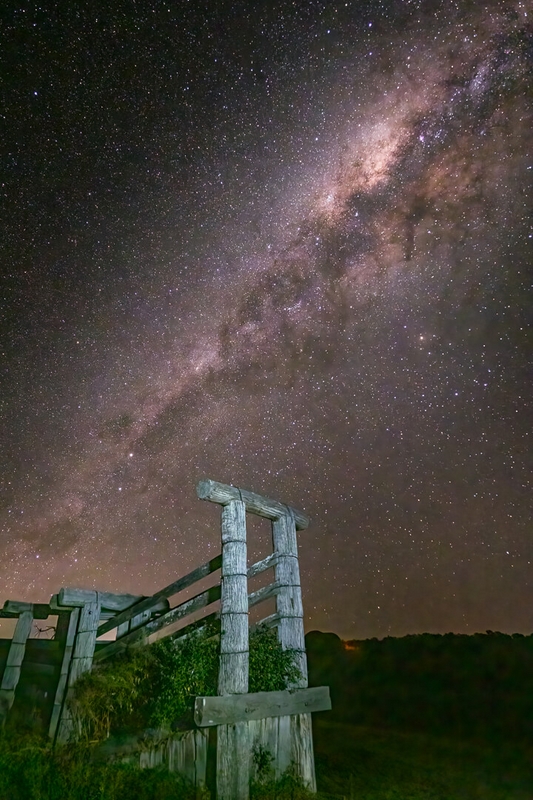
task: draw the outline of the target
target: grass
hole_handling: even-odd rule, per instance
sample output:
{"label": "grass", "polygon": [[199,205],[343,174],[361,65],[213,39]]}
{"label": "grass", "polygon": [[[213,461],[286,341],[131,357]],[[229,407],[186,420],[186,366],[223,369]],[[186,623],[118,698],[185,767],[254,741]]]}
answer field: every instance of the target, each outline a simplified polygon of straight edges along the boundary
{"label": "grass", "polygon": [[372,729],[346,724],[329,722],[323,717],[315,720],[314,730],[318,789],[323,793],[361,800],[533,800],[533,744],[529,747],[513,745],[503,746],[481,741],[469,742],[425,735]]}
{"label": "grass", "polygon": [[[253,787],[252,800],[350,800],[533,800],[533,746],[499,745],[376,729],[328,721],[325,715],[316,715],[314,730],[318,795],[309,795],[289,774],[276,783],[268,777]],[[177,775],[163,770],[140,769],[131,765],[92,762],[90,747],[69,747],[52,751],[43,740],[29,736],[17,738],[0,734],[0,800],[194,800],[198,800],[194,789]]]}
{"label": "grass", "polygon": [[83,746],[69,746],[52,750],[47,741],[30,735],[16,737],[7,733],[0,736],[0,800],[198,800],[195,790],[178,774],[164,770],[148,769],[142,770],[128,763],[94,763],[91,749]]}

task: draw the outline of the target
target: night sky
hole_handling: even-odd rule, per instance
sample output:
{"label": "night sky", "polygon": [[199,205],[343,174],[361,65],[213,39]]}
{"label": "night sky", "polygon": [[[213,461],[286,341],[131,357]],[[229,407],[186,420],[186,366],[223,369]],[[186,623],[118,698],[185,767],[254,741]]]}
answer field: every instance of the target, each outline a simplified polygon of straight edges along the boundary
{"label": "night sky", "polygon": [[[0,377],[0,599],[45,601],[63,585],[150,594],[219,552],[219,507],[196,500],[195,483],[203,477],[229,483],[290,503],[312,517],[311,527],[299,535],[306,629],[332,630],[348,639],[426,632],[533,631],[533,548],[531,532],[531,358],[533,218],[533,2],[320,1],[264,2],[122,0],[15,4],[7,0],[0,10]],[[269,551],[267,524],[251,526],[252,555]]]}

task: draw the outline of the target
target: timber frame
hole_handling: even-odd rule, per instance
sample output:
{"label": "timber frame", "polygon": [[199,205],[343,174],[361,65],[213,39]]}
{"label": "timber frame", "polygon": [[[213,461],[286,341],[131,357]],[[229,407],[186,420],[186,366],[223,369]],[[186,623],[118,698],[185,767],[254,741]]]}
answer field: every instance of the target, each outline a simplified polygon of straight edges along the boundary
{"label": "timber frame", "polygon": [[[81,589],[62,588],[47,604],[33,604],[7,600],[0,615],[17,619],[14,635],[8,647],[0,685],[0,724],[4,723],[17,704],[16,693],[34,620],[58,616],[54,640],[59,646],[53,700],[47,720],[48,733],[54,742],[66,743],[79,737],[80,727],[69,703],[73,686],[79,676],[125,648],[141,646],[168,635],[179,638],[215,619],[220,625],[220,658],[217,696],[195,698],[195,730],[173,742],[161,739],[150,755],[140,753],[140,764],[150,766],[167,761],[170,768],[182,768],[198,786],[206,782],[208,730],[216,728],[216,797],[220,800],[248,800],[250,780],[254,773],[253,751],[269,749],[277,777],[290,765],[311,791],[316,791],[311,719],[311,712],[331,709],[328,687],[308,688],[302,602],[296,532],[307,528],[310,519],[296,509],[242,489],[208,480],[197,484],[198,498],[221,505],[221,554],[149,597]],[[249,608],[273,597],[276,611],[256,624],[276,628],[281,646],[294,652],[300,679],[286,691],[248,694],[249,634]],[[246,513],[271,520],[273,553],[248,567]],[[172,607],[168,600],[219,569],[221,582]],[[274,571],[274,581],[249,594],[248,579],[268,570]],[[219,609],[175,631],[175,623],[216,602]],[[116,629],[116,640],[96,641]]]}

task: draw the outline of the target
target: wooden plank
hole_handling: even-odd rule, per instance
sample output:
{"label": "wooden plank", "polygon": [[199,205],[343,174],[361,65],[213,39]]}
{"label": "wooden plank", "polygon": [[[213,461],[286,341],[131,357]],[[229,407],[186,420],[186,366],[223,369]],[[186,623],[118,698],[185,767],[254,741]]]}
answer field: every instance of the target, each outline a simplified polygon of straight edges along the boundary
{"label": "wooden plank", "polygon": [[260,628],[268,628],[275,627],[280,624],[281,616],[276,612],[251,625],[250,628],[250,633],[257,631]]}
{"label": "wooden plank", "polygon": [[[178,620],[220,598],[221,586],[216,586],[172,609],[165,615],[149,622],[135,632],[124,635],[121,639],[106,645],[96,652],[94,656],[94,662],[100,662],[112,656],[128,646],[136,646],[143,643],[147,637],[151,637],[159,631],[169,626]],[[276,595],[280,588],[278,583],[274,582],[248,595],[248,608],[252,607]],[[178,631],[168,634],[175,638],[187,635],[195,629],[203,627],[209,621],[215,621],[220,619],[220,612],[215,612],[191,624]],[[276,613],[262,620],[268,627],[280,624],[280,616]],[[208,601],[204,603],[205,597],[209,593]],[[178,617],[173,613],[179,611]],[[261,623],[256,623],[254,629]],[[218,597],[214,594],[218,590]],[[194,601],[198,601],[198,605]]]}
{"label": "wooden plank", "polygon": [[248,720],[253,720],[319,711],[331,710],[329,687],[324,686],[296,690],[292,692],[288,691],[262,692],[228,696],[196,697],[194,719],[198,727],[233,723]]}
{"label": "wooden plank", "polygon": [[233,501],[241,501],[245,503],[246,511],[272,520],[276,520],[283,516],[292,515],[296,523],[297,529],[304,529],[308,527],[310,520],[306,515],[296,509],[273,500],[263,497],[252,492],[209,480],[202,480],[197,485],[197,494],[199,498],[220,504],[224,506]]}
{"label": "wooden plank", "polygon": [[68,677],[68,690],[61,711],[58,725],[57,736],[58,741],[65,743],[79,736],[81,729],[81,722],[74,714],[70,706],[69,702],[73,695],[72,688],[80,676],[91,669],[93,660],[101,608],[100,603],[100,593],[94,592],[95,599],[89,601],[80,609],[77,628],[74,641],[72,655]]}
{"label": "wooden plank", "polygon": [[[246,693],[248,689],[249,653],[246,522],[246,506],[242,499],[236,498],[230,500],[222,509],[221,529],[222,549],[221,584],[221,623],[218,695],[229,696],[229,702],[240,693]],[[219,725],[217,732],[217,763],[216,792],[217,800],[249,800],[250,752],[247,723],[239,721],[235,724]]]}
{"label": "wooden plank", "polygon": [[173,595],[187,588],[220,568],[222,561],[222,557],[220,553],[219,555],[202,565],[183,577],[175,581],[153,595],[143,599],[126,610],[118,614],[107,622],[101,625],[98,630],[98,637],[121,624],[128,621],[135,615],[149,609],[153,611],[157,609],[157,602]]}
{"label": "wooden plank", "polygon": [[17,686],[20,678],[21,668],[27,640],[30,634],[33,623],[33,610],[30,603],[30,607],[22,611],[17,621],[0,686],[0,725],[4,723],[7,716],[14,702],[15,692]]}
{"label": "wooden plank", "polygon": [[55,738],[67,687],[69,670],[78,622],[80,612],[80,608],[74,608],[69,615],[68,625],[65,638],[65,645],[58,684],[56,690],[49,729],[49,735],[52,740]]}
{"label": "wooden plank", "polygon": [[49,604],[38,603],[34,604],[20,601],[7,600],[4,604],[2,611],[0,611],[0,617],[13,617],[17,616],[24,611],[33,610],[33,619],[46,619],[52,613]]}
{"label": "wooden plank", "polygon": [[278,553],[272,553],[267,557],[248,568],[248,579],[252,578],[266,570],[275,567],[278,561]]}
{"label": "wooden plank", "polygon": [[207,780],[207,768],[208,740],[209,734],[208,730],[194,730],[195,752],[194,764],[195,770],[194,782],[197,788],[206,786]]}
{"label": "wooden plank", "polygon": [[99,602],[101,607],[109,611],[122,611],[143,599],[143,596],[127,594],[120,594],[67,587],[60,589],[58,596],[58,603],[60,606],[73,607],[83,607],[92,602]]}
{"label": "wooden plank", "polygon": [[24,658],[26,646],[26,643],[18,643],[13,640],[10,647],[8,654],[6,663],[6,667],[20,668]]}
{"label": "wooden plank", "polygon": [[274,580],[274,582],[251,593],[248,597],[248,604],[250,608],[268,599],[277,595],[282,588],[280,583]]}
{"label": "wooden plank", "polygon": [[129,646],[136,646],[143,643],[154,633],[178,621],[184,617],[220,599],[221,590],[220,586],[216,585],[188,600],[159,617],[106,646],[96,652],[94,658],[94,662],[100,662]]}

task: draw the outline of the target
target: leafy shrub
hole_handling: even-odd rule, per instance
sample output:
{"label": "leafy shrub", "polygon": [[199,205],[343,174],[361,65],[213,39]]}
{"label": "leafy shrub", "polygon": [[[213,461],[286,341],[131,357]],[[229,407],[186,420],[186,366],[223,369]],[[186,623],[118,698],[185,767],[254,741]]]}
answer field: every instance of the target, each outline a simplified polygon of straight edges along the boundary
{"label": "leafy shrub", "polygon": [[[171,728],[191,728],[193,723],[194,697],[216,695],[217,689],[219,658],[219,631],[214,625],[207,625],[185,638],[176,640],[168,638],[149,646],[132,649],[84,675],[76,682],[72,704],[74,713],[81,721],[86,738],[95,741],[104,739],[110,734],[156,727]],[[274,630],[260,628],[250,636],[249,692],[282,690],[297,681],[300,675],[292,650],[283,650]]]}
{"label": "leafy shrub", "polygon": [[294,651],[289,649],[283,650],[280,644],[275,629],[260,628],[250,635],[249,648],[249,692],[268,691],[276,691],[285,689],[298,682],[301,677],[300,671],[295,662]]}

